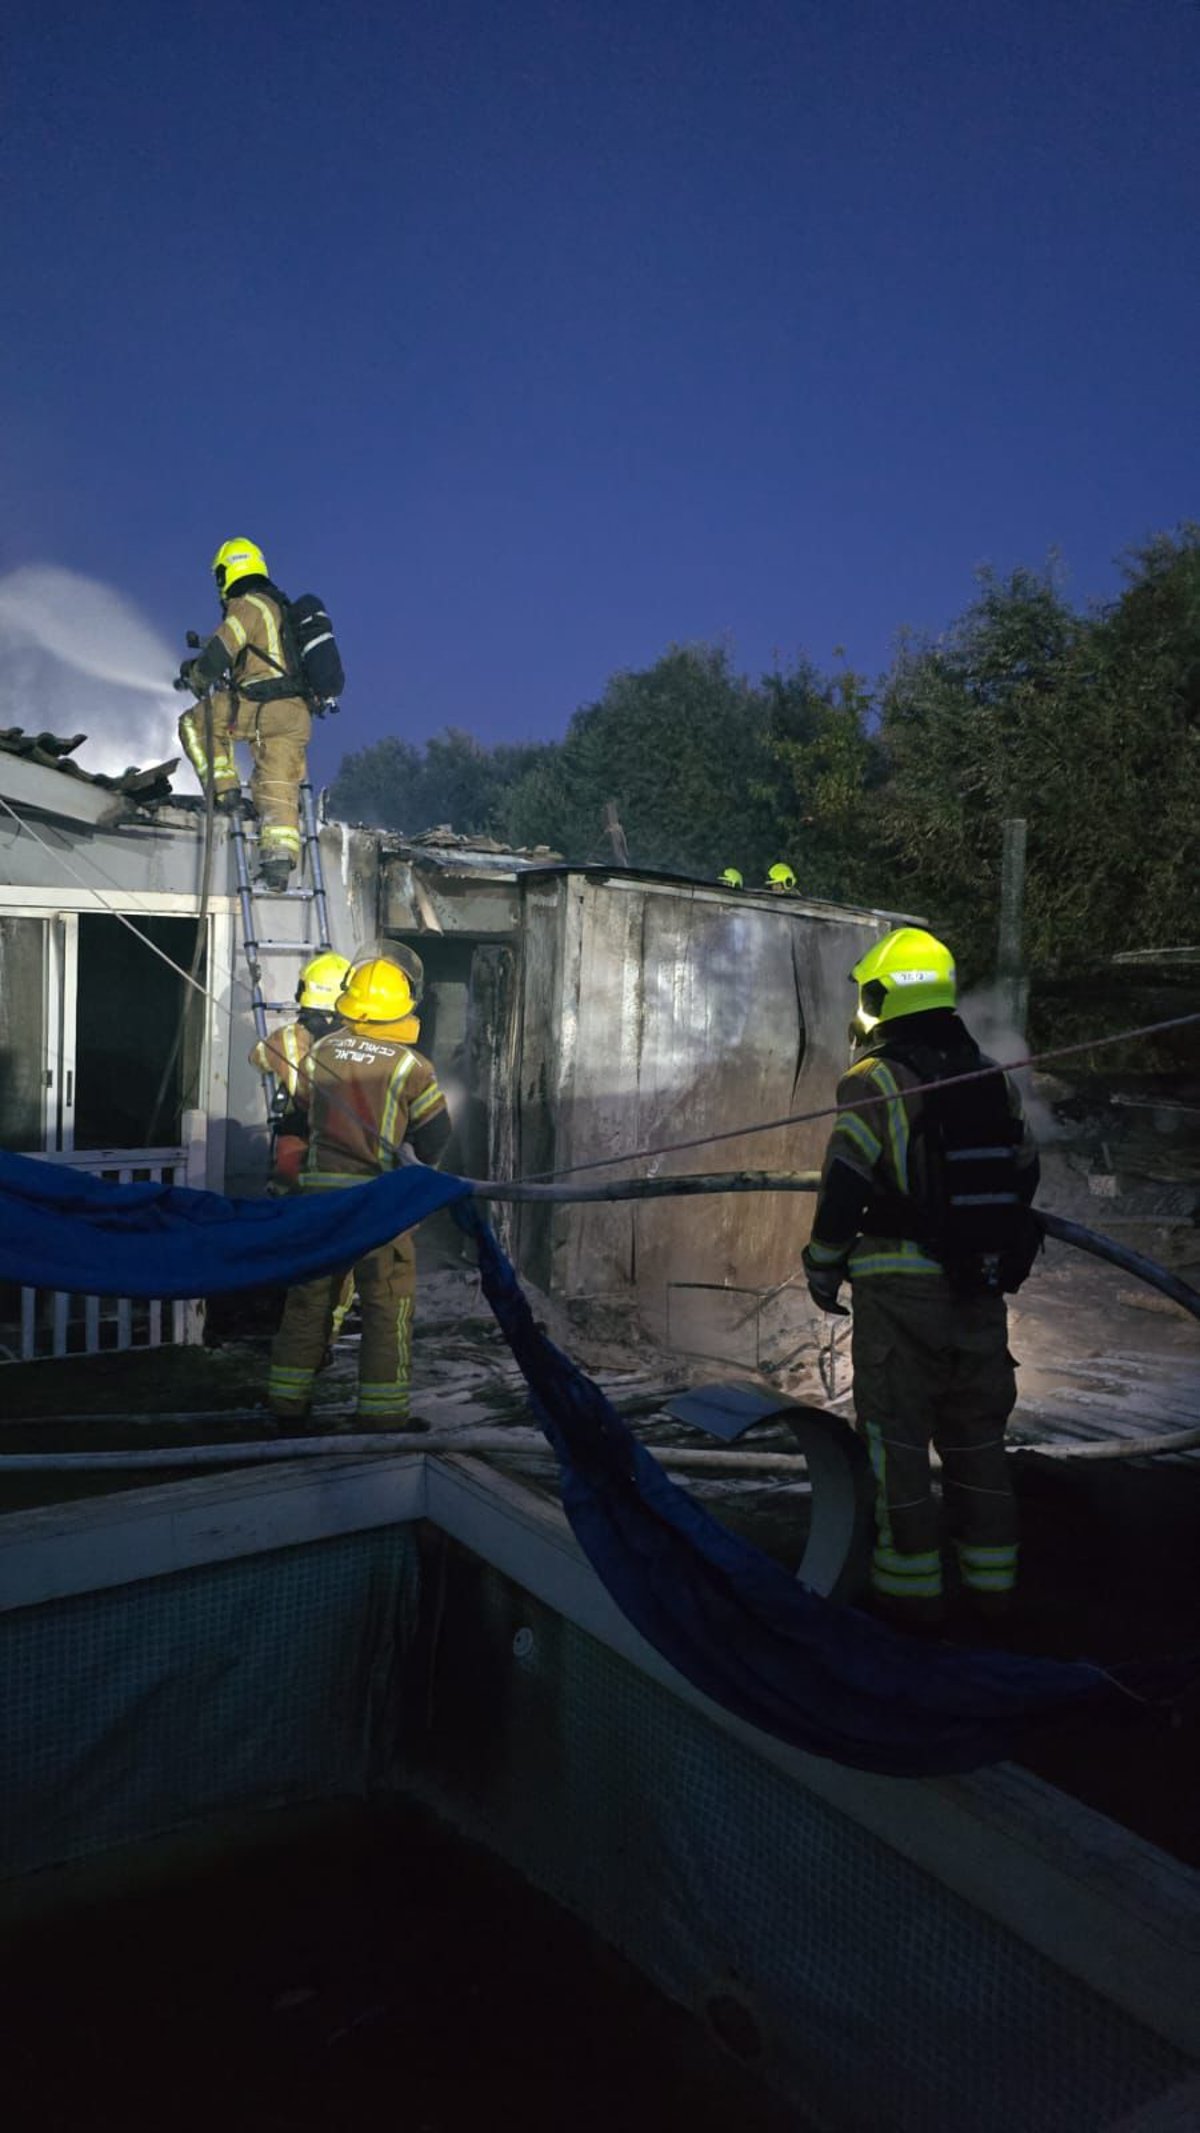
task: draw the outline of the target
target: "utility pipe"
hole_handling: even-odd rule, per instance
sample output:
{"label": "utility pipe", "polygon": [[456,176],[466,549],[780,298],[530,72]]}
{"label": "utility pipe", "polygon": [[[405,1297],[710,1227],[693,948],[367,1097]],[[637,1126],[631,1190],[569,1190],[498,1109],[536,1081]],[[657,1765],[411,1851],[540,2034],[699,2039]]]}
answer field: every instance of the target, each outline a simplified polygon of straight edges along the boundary
{"label": "utility pipe", "polygon": [[[818,1171],[697,1174],[693,1176],[622,1180],[590,1185],[502,1184],[489,1181],[474,1186],[476,1198],[513,1202],[540,1201],[568,1203],[624,1200],[744,1191],[816,1191],[820,1178]],[[1200,1320],[1200,1293],[1157,1262],[1071,1220],[1040,1208],[1036,1213],[1046,1234],[1118,1267],[1159,1290]]]}
{"label": "utility pipe", "polygon": [[[402,1434],[266,1440],[262,1443],[105,1453],[0,1454],[0,1472],[81,1471],[134,1471],[147,1467],[197,1468],[273,1462],[333,1453],[345,1456],[378,1450],[436,1453],[518,1450],[512,1430],[435,1434],[412,1439]],[[513,1201],[590,1202],[742,1191],[813,1191],[819,1183],[819,1172],[702,1174],[689,1177],[626,1180],[589,1185],[480,1184],[475,1190],[478,1198]],[[1156,1262],[1065,1217],[1038,1210],[1044,1233],[1124,1270],[1157,1289],[1200,1321],[1200,1293]],[[1186,1430],[1152,1438],[1112,1441],[1094,1445],[1010,1447],[1057,1459],[1130,1459],[1186,1451],[1200,1445],[1200,1430]],[[784,1472],[796,1465],[796,1454],[731,1453],[665,1448],[654,1453],[663,1466],[681,1471]],[[525,1446],[541,1445],[540,1437],[524,1432]]]}
{"label": "utility pipe", "polygon": [[1091,1231],[1070,1219],[1042,1210],[1037,1210],[1045,1234],[1118,1267],[1159,1290],[1195,1317],[1200,1319],[1200,1293],[1160,1264],[1106,1236]]}
{"label": "utility pipe", "polygon": [[[137,1449],[102,1452],[33,1452],[0,1455],[0,1474],[50,1472],[120,1472],[156,1468],[183,1469],[248,1465],[334,1455],[346,1457],[379,1452],[432,1455],[479,1454],[528,1456],[532,1451],[554,1456],[541,1431],[495,1429],[491,1430],[428,1433],[396,1432],[264,1440],[260,1442]],[[696,1473],[786,1475],[798,1480],[807,1466],[803,1455],[796,1453],[724,1451],[685,1447],[654,1448],[654,1460],[667,1469]]]}
{"label": "utility pipe", "polygon": [[588,1184],[566,1184],[487,1181],[472,1182],[472,1194],[476,1199],[515,1202],[581,1203],[688,1196],[735,1191],[816,1191],[820,1181],[820,1171],[800,1172],[729,1172],[617,1180]]}
{"label": "utility pipe", "polygon": [[[35,1452],[0,1455],[0,1473],[83,1472],[134,1472],[146,1469],[195,1469],[242,1466],[328,1456],[356,1456],[378,1452],[448,1456],[457,1454],[555,1457],[541,1432],[522,1429],[434,1433],[416,1436],[410,1433],[379,1433],[263,1440],[251,1443],[150,1448],[103,1452]],[[657,1463],[667,1470],[714,1476],[784,1476],[806,1492],[810,1485],[798,1476],[807,1467],[803,1454],[680,1447],[648,1447]],[[1029,1455],[1057,1460],[1119,1461],[1182,1453],[1200,1447],[1200,1427],[1147,1438],[1110,1440],[1094,1443],[1008,1443],[1009,1455]],[[931,1449],[931,1465],[941,1467],[936,1451]]]}

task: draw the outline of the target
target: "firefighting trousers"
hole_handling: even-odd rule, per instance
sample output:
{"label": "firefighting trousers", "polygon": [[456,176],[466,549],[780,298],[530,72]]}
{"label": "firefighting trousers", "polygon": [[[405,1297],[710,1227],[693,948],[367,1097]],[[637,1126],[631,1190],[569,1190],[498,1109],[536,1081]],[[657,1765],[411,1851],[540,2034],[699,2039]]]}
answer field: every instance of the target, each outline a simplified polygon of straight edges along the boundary
{"label": "firefighting trousers", "polygon": [[876,1539],[871,1572],[872,1587],[893,1601],[935,1605],[942,1592],[943,1572],[938,1508],[933,1495],[929,1450],[932,1442],[941,1457],[945,1513],[964,1588],[986,1610],[1004,1607],[1015,1583],[1018,1539],[1017,1508],[1004,1445],[1005,1426],[1016,1397],[1014,1366],[1007,1345],[1007,1316],[1003,1297],[955,1297],[941,1277],[899,1276],[865,1277],[854,1284],[853,1354],[855,1414],[876,1474]]}
{"label": "firefighting trousers", "polygon": [[[217,797],[240,784],[233,746],[238,739],[248,742],[253,759],[251,795],[259,820],[259,846],[263,856],[286,856],[295,865],[300,854],[299,787],[306,773],[306,751],[311,729],[311,713],[301,699],[286,699],[262,705],[238,698],[236,719],[231,723],[230,697],[215,693],[211,699],[211,770]],[[180,741],[202,784],[207,784],[209,766],[208,717],[202,701],[181,716],[179,728]]]}
{"label": "firefighting trousers", "polygon": [[315,1376],[322,1362],[346,1282],[351,1278],[359,1293],[362,1331],[359,1364],[358,1417],[371,1424],[404,1423],[410,1410],[412,1326],[416,1281],[415,1240],[407,1233],[365,1255],[351,1270],[343,1268],[288,1291],[281,1325],[273,1343],[268,1384],[268,1405],[280,1417],[302,1417],[309,1408]]}

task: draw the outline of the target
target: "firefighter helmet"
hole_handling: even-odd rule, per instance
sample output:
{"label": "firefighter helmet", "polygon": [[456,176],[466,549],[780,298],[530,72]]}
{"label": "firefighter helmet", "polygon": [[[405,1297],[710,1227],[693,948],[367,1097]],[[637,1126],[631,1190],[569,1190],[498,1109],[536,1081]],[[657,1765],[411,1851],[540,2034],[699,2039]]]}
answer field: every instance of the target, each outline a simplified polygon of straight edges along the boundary
{"label": "firefighter helmet", "polygon": [[719,883],[731,888],[742,888],[744,884],[742,873],[736,868],[731,866],[725,868],[718,877]]}
{"label": "firefighter helmet", "polygon": [[356,965],[351,970],[337,1004],[337,1012],[353,1026],[383,1028],[403,1021],[414,1012],[418,997],[411,975],[394,960],[378,957]]}
{"label": "firefighter helmet", "polygon": [[408,978],[414,1006],[419,1006],[423,995],[425,973],[422,958],[415,950],[400,942],[389,942],[385,959],[395,964]]}
{"label": "firefighter helmet", "polygon": [[269,577],[266,560],[260,548],[247,538],[237,538],[223,542],[213,557],[211,566],[219,595],[225,596],[228,588],[244,578],[251,576]]}
{"label": "firefighter helmet", "polygon": [[296,996],[300,1008],[327,1011],[334,1011],[351,968],[350,960],[334,952],[326,951],[311,959],[301,970]]}
{"label": "firefighter helmet", "polygon": [[918,927],[901,927],[874,944],[849,973],[860,989],[859,1024],[864,1029],[899,1017],[939,1008],[954,1008],[956,1001],[956,973],[952,952],[932,934]]}
{"label": "firefighter helmet", "polygon": [[781,862],[771,866],[767,875],[767,885],[774,890],[783,891],[794,889],[796,885],[796,877],[790,866]]}

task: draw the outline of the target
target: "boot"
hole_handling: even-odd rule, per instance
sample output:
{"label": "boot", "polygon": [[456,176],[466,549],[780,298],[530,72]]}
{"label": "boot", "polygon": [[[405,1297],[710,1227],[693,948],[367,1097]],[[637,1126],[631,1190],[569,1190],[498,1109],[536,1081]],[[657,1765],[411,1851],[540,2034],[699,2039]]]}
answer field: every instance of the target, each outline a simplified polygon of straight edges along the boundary
{"label": "boot", "polygon": [[260,856],[256,880],[270,893],[281,893],[287,890],[293,863],[286,854],[268,854]]}
{"label": "boot", "polygon": [[226,816],[245,819],[249,813],[249,808],[240,789],[234,785],[216,793],[214,800],[214,810]]}

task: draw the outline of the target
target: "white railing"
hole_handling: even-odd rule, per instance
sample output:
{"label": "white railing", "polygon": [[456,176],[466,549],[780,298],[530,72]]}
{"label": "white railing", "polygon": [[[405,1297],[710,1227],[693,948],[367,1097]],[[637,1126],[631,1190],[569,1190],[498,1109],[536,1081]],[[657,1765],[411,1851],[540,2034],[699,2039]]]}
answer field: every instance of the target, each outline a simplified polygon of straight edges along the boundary
{"label": "white railing", "polygon": [[[131,1299],[127,1297],[87,1295],[27,1286],[20,1288],[19,1322],[0,1329],[0,1361],[28,1361],[194,1343],[202,1338],[203,1306],[198,1300]],[[51,1154],[41,1158],[58,1166],[86,1171],[114,1183],[203,1184],[203,1138],[197,1133],[183,1146],[138,1150],[93,1150]],[[185,1127],[196,1114],[185,1115]]]}

